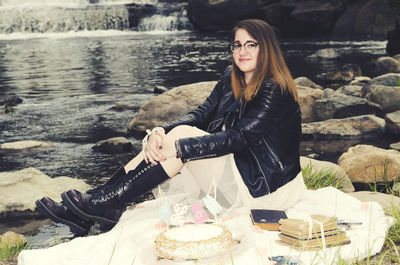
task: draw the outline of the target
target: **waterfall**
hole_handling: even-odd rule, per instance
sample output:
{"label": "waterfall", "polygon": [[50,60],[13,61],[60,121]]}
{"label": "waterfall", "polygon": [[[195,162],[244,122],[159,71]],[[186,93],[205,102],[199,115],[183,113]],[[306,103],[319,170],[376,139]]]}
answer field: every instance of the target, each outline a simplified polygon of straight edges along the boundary
{"label": "waterfall", "polygon": [[21,33],[51,33],[105,30],[144,31],[161,31],[190,30],[192,27],[186,15],[186,7],[187,3],[159,3],[158,0],[0,0],[0,34]]}

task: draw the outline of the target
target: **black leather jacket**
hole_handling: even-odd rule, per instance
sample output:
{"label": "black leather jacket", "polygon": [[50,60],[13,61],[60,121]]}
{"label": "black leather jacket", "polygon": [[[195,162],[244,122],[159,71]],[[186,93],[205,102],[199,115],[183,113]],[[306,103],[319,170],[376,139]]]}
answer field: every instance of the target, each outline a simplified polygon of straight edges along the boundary
{"label": "black leather jacket", "polygon": [[[200,159],[220,156],[233,153],[236,165],[245,183],[253,197],[258,197],[273,192],[296,177],[300,170],[299,153],[299,147],[301,132],[301,112],[298,104],[290,94],[282,94],[280,87],[270,80],[266,80],[253,100],[241,103],[234,98],[231,86],[231,67],[228,67],[211,93],[202,105],[177,120],[161,126],[168,132],[177,125],[188,125],[195,126],[210,133],[204,136],[198,137],[183,138],[176,142],[177,152],[183,162]],[[225,124],[225,130],[221,129]]]}

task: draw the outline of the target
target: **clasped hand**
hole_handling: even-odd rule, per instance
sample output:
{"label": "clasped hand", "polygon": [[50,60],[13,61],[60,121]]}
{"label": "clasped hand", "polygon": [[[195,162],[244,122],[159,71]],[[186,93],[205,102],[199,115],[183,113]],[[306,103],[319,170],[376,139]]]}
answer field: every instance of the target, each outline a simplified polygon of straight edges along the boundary
{"label": "clasped hand", "polygon": [[176,156],[176,150],[175,146],[174,141],[168,140],[162,127],[158,127],[153,129],[148,138],[147,144],[144,149],[144,159],[146,163],[151,162],[152,164],[157,165],[157,161],[162,162],[166,161],[168,158]]}

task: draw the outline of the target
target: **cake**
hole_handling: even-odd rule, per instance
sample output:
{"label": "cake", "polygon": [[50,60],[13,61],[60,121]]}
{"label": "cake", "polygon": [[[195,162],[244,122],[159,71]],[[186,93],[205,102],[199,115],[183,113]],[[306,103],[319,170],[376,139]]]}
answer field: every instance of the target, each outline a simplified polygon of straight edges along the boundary
{"label": "cake", "polygon": [[157,236],[155,242],[155,247],[159,257],[162,258],[174,260],[196,260],[221,255],[233,246],[232,233],[224,226],[216,224],[206,224],[187,224],[183,226],[171,228],[164,231]]}

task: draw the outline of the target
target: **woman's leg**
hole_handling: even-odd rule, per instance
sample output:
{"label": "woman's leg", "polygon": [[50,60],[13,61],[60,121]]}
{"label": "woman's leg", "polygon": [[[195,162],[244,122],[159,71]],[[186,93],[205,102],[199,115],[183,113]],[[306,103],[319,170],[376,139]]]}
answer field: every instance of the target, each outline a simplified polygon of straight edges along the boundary
{"label": "woman's leg", "polygon": [[[62,197],[65,204],[73,213],[86,220],[98,221],[105,229],[110,228],[115,225],[125,209],[126,205],[133,202],[139,197],[171,177],[175,176],[183,168],[183,163],[179,158],[171,157],[162,162],[155,165],[151,163],[146,163],[143,159],[143,153],[141,152],[124,167],[129,172],[121,180],[97,193],[91,194],[81,193],[75,190],[71,190],[62,194]],[[203,135],[207,133],[191,126],[179,126],[170,131],[163,139],[165,146],[170,146],[178,139],[185,137],[190,137]]]}
{"label": "woman's leg", "polygon": [[[185,125],[181,125],[173,129],[168,133],[164,139],[164,144],[168,146],[172,145],[177,140],[182,138],[191,137],[201,136],[207,134],[207,132],[192,126]],[[171,177],[175,176],[182,169],[183,165],[182,161],[178,158],[174,157],[170,157],[165,161],[160,163],[168,175]],[[144,155],[142,150],[141,152],[124,166],[126,172],[135,169],[143,159]]]}

